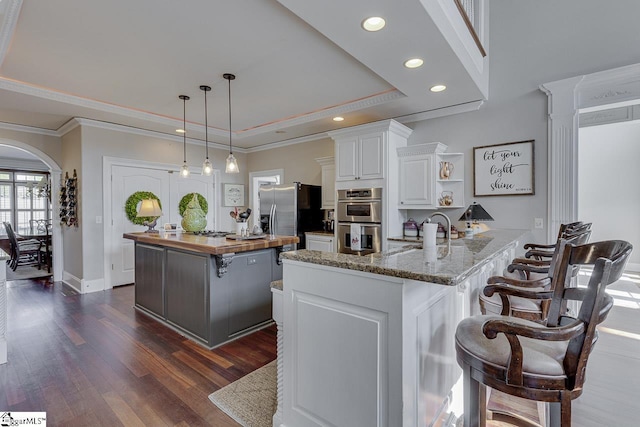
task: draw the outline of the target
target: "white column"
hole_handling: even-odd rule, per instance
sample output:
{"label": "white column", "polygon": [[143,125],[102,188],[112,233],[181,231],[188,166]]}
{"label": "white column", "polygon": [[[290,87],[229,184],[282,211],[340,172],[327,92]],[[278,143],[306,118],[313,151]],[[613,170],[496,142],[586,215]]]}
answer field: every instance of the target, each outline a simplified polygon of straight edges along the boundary
{"label": "white column", "polygon": [[7,301],[6,266],[6,259],[8,258],[1,250],[0,253],[5,256],[0,256],[0,329],[0,364],[3,364],[7,362],[7,343],[6,339],[7,321]]}
{"label": "white column", "polygon": [[540,89],[548,95],[548,210],[547,233],[549,242],[555,241],[560,224],[575,221],[577,217],[578,173],[578,158],[577,154],[578,131],[578,112],[576,88],[584,76],[577,77],[541,85]]}

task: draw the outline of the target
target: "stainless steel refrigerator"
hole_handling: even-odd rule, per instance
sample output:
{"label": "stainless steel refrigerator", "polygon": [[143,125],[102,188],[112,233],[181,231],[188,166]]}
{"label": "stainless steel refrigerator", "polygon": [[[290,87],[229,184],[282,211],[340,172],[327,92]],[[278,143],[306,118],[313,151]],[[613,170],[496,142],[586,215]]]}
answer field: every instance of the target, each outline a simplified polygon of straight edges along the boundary
{"label": "stainless steel refrigerator", "polygon": [[261,186],[259,190],[260,210],[260,218],[263,231],[267,233],[279,235],[298,236],[300,240],[297,249],[305,249],[305,232],[322,230],[323,211],[321,209],[321,187],[297,183],[280,185],[269,185]]}

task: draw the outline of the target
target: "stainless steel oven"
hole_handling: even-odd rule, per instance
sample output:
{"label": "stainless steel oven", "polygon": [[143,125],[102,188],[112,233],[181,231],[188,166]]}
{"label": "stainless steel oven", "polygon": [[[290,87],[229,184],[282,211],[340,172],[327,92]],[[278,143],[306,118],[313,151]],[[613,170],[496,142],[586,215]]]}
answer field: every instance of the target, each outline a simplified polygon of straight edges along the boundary
{"label": "stainless steel oven", "polygon": [[[337,214],[338,228],[337,232],[338,242],[338,253],[365,255],[381,251],[382,229],[382,188],[368,188],[360,189],[338,190]],[[360,249],[351,249],[352,243],[351,234],[352,226],[358,227],[354,232],[360,232],[359,241]]]}

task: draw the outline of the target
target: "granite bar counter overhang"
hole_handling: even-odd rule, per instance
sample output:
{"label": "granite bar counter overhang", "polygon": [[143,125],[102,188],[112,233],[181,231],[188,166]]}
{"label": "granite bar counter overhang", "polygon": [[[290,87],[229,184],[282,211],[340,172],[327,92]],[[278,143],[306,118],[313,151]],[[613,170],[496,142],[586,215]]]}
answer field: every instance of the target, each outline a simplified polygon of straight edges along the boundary
{"label": "granite bar counter overhang", "polygon": [[461,371],[456,362],[455,329],[462,319],[479,313],[478,296],[490,276],[500,274],[530,236],[526,230],[493,230],[467,239],[458,239],[432,250],[424,250],[414,245],[365,257],[305,250],[283,254],[283,290],[273,289],[273,316],[278,326],[278,394],[277,425],[316,427],[318,418],[332,425],[366,425],[416,427],[454,421],[460,414],[455,411],[461,406]]}
{"label": "granite bar counter overhang", "polygon": [[419,246],[409,244],[404,247],[381,253],[363,256],[306,250],[295,251],[282,254],[282,259],[298,261],[401,278],[445,285],[456,285],[462,282],[492,259],[494,255],[503,251],[515,241],[521,241],[530,232],[526,230],[491,230],[484,233],[476,235],[469,239],[456,239],[451,241],[450,248],[446,243],[437,246],[435,251],[424,250]]}
{"label": "granite bar counter overhang", "polygon": [[154,233],[136,232],[134,233],[125,233],[123,237],[137,242],[179,249],[213,255],[220,255],[233,253],[237,253],[283,246],[292,244],[299,243],[299,238],[295,236],[285,236],[267,235],[263,238],[248,240],[231,240],[224,237],[211,237],[186,233]]}

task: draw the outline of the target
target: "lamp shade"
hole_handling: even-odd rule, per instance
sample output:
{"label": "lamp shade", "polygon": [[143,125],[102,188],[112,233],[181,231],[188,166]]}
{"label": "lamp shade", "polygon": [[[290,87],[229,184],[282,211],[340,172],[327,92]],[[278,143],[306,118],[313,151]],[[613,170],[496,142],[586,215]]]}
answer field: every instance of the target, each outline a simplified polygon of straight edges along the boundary
{"label": "lamp shade", "polygon": [[162,212],[157,199],[142,199],[141,204],[136,216],[139,217],[158,217],[162,215]]}
{"label": "lamp shade", "polygon": [[468,207],[468,208],[459,219],[459,221],[492,221],[494,220],[488,212],[478,203],[474,202],[473,204]]}

